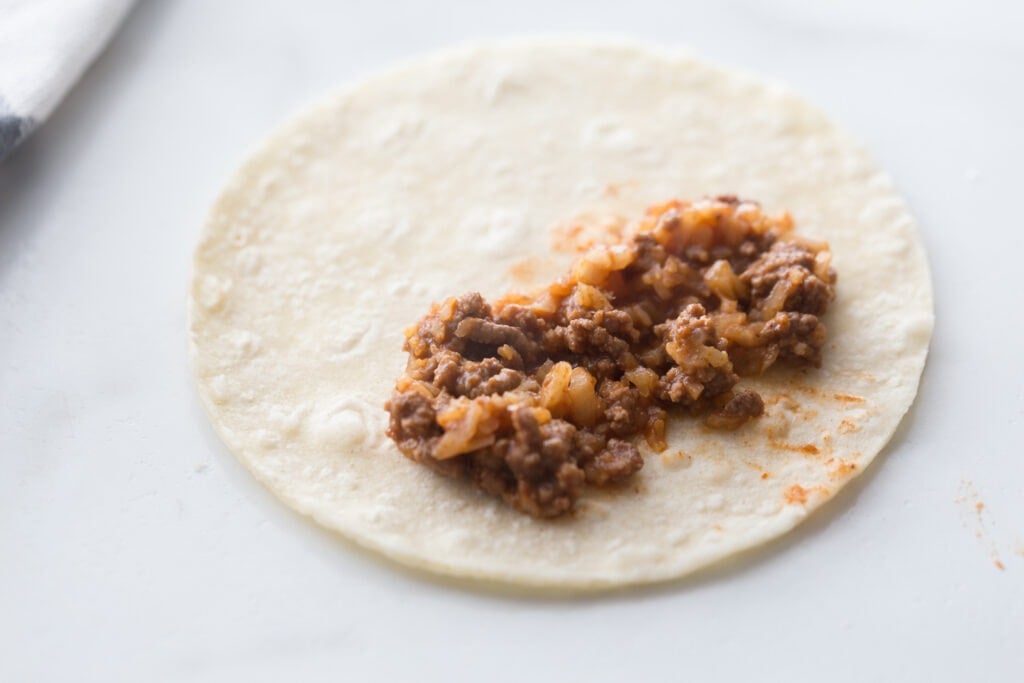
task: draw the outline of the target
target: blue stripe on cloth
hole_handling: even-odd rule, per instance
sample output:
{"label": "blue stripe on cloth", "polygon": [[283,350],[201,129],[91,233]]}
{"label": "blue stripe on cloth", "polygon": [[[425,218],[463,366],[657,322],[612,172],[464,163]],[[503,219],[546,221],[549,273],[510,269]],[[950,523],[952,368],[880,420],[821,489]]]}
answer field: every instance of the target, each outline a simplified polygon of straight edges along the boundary
{"label": "blue stripe on cloth", "polygon": [[4,99],[0,96],[0,162],[34,129],[34,122],[32,118],[18,116],[11,110]]}

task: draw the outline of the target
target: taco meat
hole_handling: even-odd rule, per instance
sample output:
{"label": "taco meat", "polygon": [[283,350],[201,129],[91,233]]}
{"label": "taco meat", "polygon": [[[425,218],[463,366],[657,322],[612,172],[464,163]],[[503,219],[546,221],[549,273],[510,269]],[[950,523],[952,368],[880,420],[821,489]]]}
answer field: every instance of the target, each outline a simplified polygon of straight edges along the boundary
{"label": "taco meat", "polygon": [[666,421],[671,413],[700,416],[711,429],[736,429],[765,411],[759,394],[736,387],[742,375],[758,375],[775,364],[819,367],[826,333],[820,319],[834,297],[835,274],[827,244],[794,235],[790,215],[769,216],[755,203],[726,196],[692,202],[672,201],[651,208],[629,238],[592,248],[575,262],[569,274],[534,296],[510,295],[489,305],[478,292],[434,304],[424,318],[406,331],[407,368],[386,407],[390,413],[389,435],[406,456],[447,476],[467,479],[484,491],[535,517],[553,517],[569,512],[587,485],[606,486],[626,481],[644,465],[635,438],[642,435],[653,450],[664,450]]}

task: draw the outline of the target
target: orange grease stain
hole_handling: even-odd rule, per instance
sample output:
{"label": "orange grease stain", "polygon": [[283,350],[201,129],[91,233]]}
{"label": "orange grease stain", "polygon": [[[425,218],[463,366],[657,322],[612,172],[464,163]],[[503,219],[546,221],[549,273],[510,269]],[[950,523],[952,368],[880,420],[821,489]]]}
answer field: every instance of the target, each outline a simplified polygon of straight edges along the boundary
{"label": "orange grease stain", "polygon": [[574,222],[574,224],[563,224],[557,225],[553,228],[551,237],[553,249],[557,251],[572,252],[585,251],[591,244],[584,245],[581,236],[584,231],[584,226]]}
{"label": "orange grease stain", "polygon": [[509,269],[508,273],[511,278],[522,283],[530,282],[536,276],[536,264],[531,258],[526,258],[513,264]]}
{"label": "orange grease stain", "polygon": [[1002,571],[1005,571],[1005,566],[999,559],[995,559],[993,562],[996,568],[997,568]]}
{"label": "orange grease stain", "polygon": [[[580,216],[574,222],[558,223],[551,228],[551,240],[552,248],[557,251],[572,253],[583,253],[596,244],[608,244],[622,242],[624,238],[626,223],[613,216],[605,217],[611,220],[594,221],[593,217]],[[626,184],[621,184],[616,188],[620,188]]]}
{"label": "orange grease stain", "polygon": [[796,403],[788,393],[780,392],[770,397],[765,402],[769,405],[775,405],[782,401],[786,401],[791,403],[787,407],[791,408],[794,412],[798,412],[800,407],[798,403]]}

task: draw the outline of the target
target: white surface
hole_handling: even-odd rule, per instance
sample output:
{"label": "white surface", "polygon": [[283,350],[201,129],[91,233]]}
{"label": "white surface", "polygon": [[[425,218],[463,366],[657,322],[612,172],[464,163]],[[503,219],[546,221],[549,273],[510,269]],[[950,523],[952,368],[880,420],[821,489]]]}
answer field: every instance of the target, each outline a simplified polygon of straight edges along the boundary
{"label": "white surface", "polygon": [[[550,2],[397,4],[202,2],[146,3],[43,128],[0,171],[0,680],[280,680],[286,673],[311,680],[530,680],[535,672],[617,681],[631,675],[699,680],[1019,680],[1024,668],[1024,374],[1020,271],[1019,160],[1024,157],[1021,10],[1018,3],[923,3],[917,8],[872,1],[797,13],[797,3],[589,3],[573,8]],[[198,407],[185,361],[184,304],[190,253],[207,206],[228,174],[259,136],[323,92],[399,58],[469,37],[585,28],[689,45],[704,56],[787,82],[843,122],[892,172],[919,218],[935,277],[937,328],[919,402],[886,455],[836,501],[779,544],[676,586],[581,600],[526,598],[469,591],[400,570],[353,549],[277,504],[217,442]]]}

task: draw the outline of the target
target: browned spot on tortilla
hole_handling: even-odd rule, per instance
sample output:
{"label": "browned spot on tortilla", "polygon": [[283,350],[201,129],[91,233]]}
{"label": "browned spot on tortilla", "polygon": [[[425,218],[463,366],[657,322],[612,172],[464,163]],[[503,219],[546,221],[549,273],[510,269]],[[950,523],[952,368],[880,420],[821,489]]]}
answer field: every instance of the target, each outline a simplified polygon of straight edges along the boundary
{"label": "browned spot on tortilla", "polygon": [[808,491],[799,485],[795,484],[786,489],[784,493],[785,500],[790,504],[798,504],[802,505],[806,504]]}
{"label": "browned spot on tortilla", "polygon": [[622,191],[624,189],[628,187],[635,187],[639,184],[634,180],[629,181],[613,182],[606,185],[603,191],[604,196],[609,197],[618,197]]}
{"label": "browned spot on tortilla", "polygon": [[756,463],[747,461],[746,464],[749,467],[757,471],[760,475],[760,479],[768,479],[770,476],[769,472],[765,471],[763,467]]}
{"label": "browned spot on tortilla", "polygon": [[824,392],[813,386],[809,385],[794,385],[793,388],[802,393],[814,396],[819,396],[832,399],[840,402],[861,404],[866,402],[865,398],[855,395],[838,392]]}
{"label": "browned spot on tortilla", "polygon": [[859,371],[840,371],[835,374],[845,377],[850,377],[864,381],[874,383],[878,382],[877,381],[876,377],[870,373]]}
{"label": "browned spot on tortilla", "polygon": [[859,430],[859,428],[855,423],[848,419],[842,419],[837,429],[842,434],[848,434]]}
{"label": "browned spot on tortilla", "polygon": [[979,513],[983,511],[985,506],[983,502],[979,501],[975,503],[975,510]]}
{"label": "browned spot on tortilla", "polygon": [[833,449],[832,444],[832,440],[833,438],[830,432],[825,431],[821,433],[821,437],[824,447],[828,453],[831,453]]}
{"label": "browned spot on tortilla", "polygon": [[844,461],[840,460],[838,465],[830,471],[830,476],[833,478],[837,478],[841,479],[849,477],[857,470],[858,466],[856,463]]}
{"label": "browned spot on tortilla", "polygon": [[666,451],[660,454],[661,463],[665,466],[678,466],[688,464],[691,459],[692,461],[692,456],[682,450],[677,450],[675,451]]}
{"label": "browned spot on tortilla", "polygon": [[993,563],[995,567],[1002,571],[1005,571],[1005,566],[999,559],[995,559],[994,558]]}
{"label": "browned spot on tortilla", "polygon": [[804,410],[800,411],[801,417],[805,420],[812,420],[818,416],[818,411],[812,410]]}
{"label": "browned spot on tortilla", "polygon": [[777,449],[801,453],[808,455],[816,455],[820,454],[819,448],[815,445],[810,443],[804,444],[794,444],[770,438],[769,443],[770,446]]}
{"label": "browned spot on tortilla", "polygon": [[784,497],[787,503],[794,504],[806,505],[812,493],[817,493],[825,499],[832,495],[832,490],[825,486],[815,486],[808,489],[796,484],[794,484],[784,491]]}

